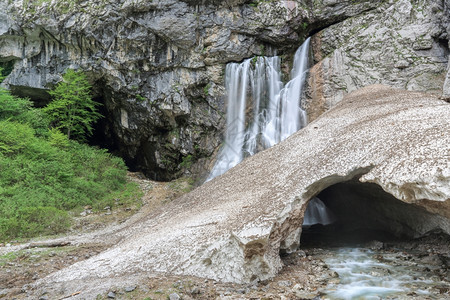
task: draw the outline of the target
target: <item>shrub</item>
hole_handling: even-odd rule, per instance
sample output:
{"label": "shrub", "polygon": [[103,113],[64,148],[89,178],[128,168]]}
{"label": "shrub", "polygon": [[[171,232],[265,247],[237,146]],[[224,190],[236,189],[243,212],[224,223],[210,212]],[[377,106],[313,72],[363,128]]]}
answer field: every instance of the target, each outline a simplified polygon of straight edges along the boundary
{"label": "shrub", "polygon": [[0,220],[0,238],[4,239],[16,237],[31,237],[39,235],[46,235],[65,232],[70,227],[71,223],[68,213],[52,207],[24,207],[18,209],[15,215],[5,219]]}
{"label": "shrub", "polygon": [[0,153],[7,155],[12,155],[17,154],[25,149],[29,141],[34,137],[33,133],[33,129],[26,125],[14,122],[4,121],[0,121]]}
{"label": "shrub", "polygon": [[51,128],[49,132],[50,133],[49,137],[49,141],[50,145],[63,149],[65,149],[69,147],[69,141],[67,138],[67,136],[62,133],[62,132],[55,128]]}
{"label": "shrub", "polygon": [[126,167],[122,159],[113,156],[105,150],[94,148],[68,139],[66,135],[55,129],[48,130],[41,111],[32,107],[30,100],[13,97],[5,90],[0,90],[0,240],[60,233],[68,228],[70,219],[67,211],[88,205],[101,209],[108,205],[112,207],[120,199],[125,202],[138,197],[138,186],[126,182]]}
{"label": "shrub", "polygon": [[41,110],[34,108],[32,103],[30,100],[16,97],[10,94],[10,92],[0,87],[0,120],[6,120],[15,121],[23,124],[27,124],[34,129],[36,133],[40,136],[46,136],[48,130],[49,122],[45,114]]}

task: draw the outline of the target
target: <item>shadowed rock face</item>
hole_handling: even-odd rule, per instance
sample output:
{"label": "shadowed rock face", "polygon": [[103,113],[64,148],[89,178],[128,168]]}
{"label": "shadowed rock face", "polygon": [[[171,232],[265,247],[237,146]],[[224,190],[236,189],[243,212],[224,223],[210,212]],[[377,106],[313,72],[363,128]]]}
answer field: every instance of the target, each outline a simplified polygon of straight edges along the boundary
{"label": "shadowed rock face", "polygon": [[[187,165],[197,161],[189,170],[199,175],[207,168],[209,160],[221,142],[224,123],[224,71],[226,63],[239,61],[257,55],[282,55],[286,70],[295,50],[308,35],[315,34],[314,58],[318,63],[313,69],[309,116],[314,119],[341,100],[344,94],[369,84],[380,83],[408,89],[441,91],[444,80],[448,58],[448,1],[378,1],[373,0],[355,1],[308,1],[184,0],[107,0],[97,1],[77,0],[66,3],[62,1],[5,1],[0,2],[0,62],[15,61],[14,68],[4,83],[17,94],[30,97],[41,105],[48,101],[46,90],[61,80],[61,74],[68,68],[82,69],[87,72],[94,87],[95,99],[102,102],[105,116],[98,128],[99,134],[94,138],[103,140],[105,146],[117,151],[134,170],[141,170],[154,179],[167,180],[180,176]],[[447,78],[443,94],[448,96],[450,83]]]}
{"label": "shadowed rock face", "polygon": [[352,93],[334,108],[315,121],[280,144],[249,158],[234,168],[150,215],[141,223],[125,230],[122,234],[126,237],[121,243],[99,255],[60,271],[38,282],[37,286],[45,288],[64,286],[67,294],[71,288],[79,290],[108,277],[164,272],[199,276],[232,282],[247,282],[272,278],[282,267],[279,254],[281,242],[287,248],[298,242],[300,228],[308,201],[327,187],[356,178],[377,186],[404,203],[427,211],[431,225],[426,230],[440,229],[450,235],[450,141],[449,104],[432,96],[374,85]]}

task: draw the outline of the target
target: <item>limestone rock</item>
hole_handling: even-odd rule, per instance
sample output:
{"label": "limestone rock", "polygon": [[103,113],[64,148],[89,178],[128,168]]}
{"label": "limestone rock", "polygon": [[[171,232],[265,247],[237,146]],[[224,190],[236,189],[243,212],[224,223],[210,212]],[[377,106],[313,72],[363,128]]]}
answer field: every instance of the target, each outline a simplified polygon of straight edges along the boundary
{"label": "limestone rock", "polygon": [[310,94],[307,103],[309,117],[313,120],[341,100],[345,94],[371,84],[382,84],[409,90],[430,92],[448,97],[450,93],[448,63],[450,27],[449,11],[450,7],[450,1],[435,0],[423,2],[400,0],[381,3],[374,9],[358,15],[326,28],[314,35],[312,40],[314,56],[316,65],[312,68],[309,82]]}
{"label": "limestone rock", "polygon": [[247,159],[232,169],[148,216],[145,220],[125,230],[123,236],[128,236],[123,241],[105,252],[53,274],[37,283],[39,287],[56,287],[62,284],[67,289],[77,289],[108,277],[164,272],[197,276],[239,283],[270,279],[283,267],[278,251],[282,242],[299,231],[308,201],[324,189],[338,183],[354,180],[375,184],[391,195],[419,211],[424,218],[406,218],[395,220],[396,224],[403,224],[419,235],[438,228],[450,235],[450,122],[450,104],[424,93],[411,92],[375,85],[354,92],[321,117],[278,145]]}
{"label": "limestone rock", "polygon": [[61,75],[68,68],[82,69],[86,72],[94,86],[95,99],[104,103],[104,118],[99,125],[103,132],[94,137],[106,146],[114,149],[121,154],[132,168],[141,169],[150,177],[161,180],[168,180],[179,176],[185,167],[183,160],[195,161],[211,157],[221,142],[220,137],[224,124],[223,75],[226,62],[239,61],[255,55],[272,55],[278,50],[293,49],[301,44],[299,20],[307,14],[297,1],[264,1],[255,5],[243,0],[224,1],[184,1],[176,0],[164,1],[130,0],[93,2],[85,0],[66,3],[59,1],[3,1],[0,5],[0,62],[14,61],[14,68],[3,84],[21,96],[28,96],[41,105],[48,101],[49,96],[46,91],[61,80]]}
{"label": "limestone rock", "polygon": [[[94,87],[95,99],[103,103],[105,117],[99,124],[99,133],[94,139],[119,153],[133,169],[140,169],[153,179],[166,180],[182,175],[186,165],[183,161],[201,161],[189,167],[192,172],[202,173],[220,144],[224,123],[224,69],[226,63],[258,55],[284,54],[285,64],[289,64],[290,57],[307,35],[315,34],[315,58],[318,63],[312,71],[309,117],[314,119],[341,99],[344,94],[368,84],[379,83],[415,90],[442,91],[448,58],[449,14],[448,0],[431,2],[374,0],[352,1],[304,1],[294,0],[258,1],[231,0],[225,1],[168,0],[72,1],[1,1],[0,6],[0,62],[14,62],[14,68],[3,84],[17,94],[30,97],[41,106],[49,99],[47,90],[61,80],[61,75],[68,67],[86,71]],[[443,95],[450,95],[450,80],[446,79]]]}

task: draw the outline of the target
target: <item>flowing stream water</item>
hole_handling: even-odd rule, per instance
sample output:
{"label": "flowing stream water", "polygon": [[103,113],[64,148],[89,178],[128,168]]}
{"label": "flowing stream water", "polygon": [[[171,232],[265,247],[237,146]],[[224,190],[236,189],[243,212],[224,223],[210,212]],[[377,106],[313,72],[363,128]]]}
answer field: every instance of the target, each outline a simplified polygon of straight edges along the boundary
{"label": "flowing stream water", "polygon": [[372,250],[367,248],[342,248],[334,251],[323,259],[330,269],[339,275],[339,281],[335,283],[331,282],[322,291],[323,299],[350,299],[354,300],[361,299],[449,299],[448,288],[448,278],[437,272],[441,266],[432,265],[425,263],[416,257],[412,259],[410,254],[399,251]]}

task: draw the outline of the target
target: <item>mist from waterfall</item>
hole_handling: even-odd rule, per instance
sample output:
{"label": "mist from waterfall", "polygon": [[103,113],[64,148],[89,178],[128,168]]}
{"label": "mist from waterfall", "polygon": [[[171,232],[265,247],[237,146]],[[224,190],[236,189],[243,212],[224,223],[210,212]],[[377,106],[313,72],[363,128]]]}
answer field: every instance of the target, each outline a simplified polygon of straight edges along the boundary
{"label": "mist from waterfall", "polygon": [[227,119],[225,140],[216,162],[207,180],[208,181],[222,174],[242,161],[245,157],[253,155],[259,151],[270,147],[282,141],[303,127],[307,125],[307,115],[300,105],[300,100],[307,74],[308,66],[309,37],[295,53],[293,65],[290,75],[290,80],[285,86],[281,80],[280,57],[259,57],[248,59],[241,63],[229,63],[226,68],[225,80],[227,95]]}

